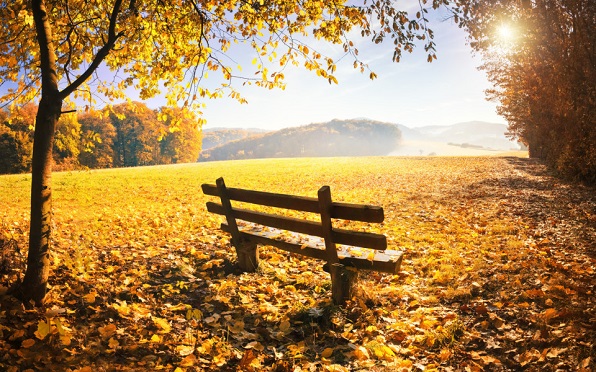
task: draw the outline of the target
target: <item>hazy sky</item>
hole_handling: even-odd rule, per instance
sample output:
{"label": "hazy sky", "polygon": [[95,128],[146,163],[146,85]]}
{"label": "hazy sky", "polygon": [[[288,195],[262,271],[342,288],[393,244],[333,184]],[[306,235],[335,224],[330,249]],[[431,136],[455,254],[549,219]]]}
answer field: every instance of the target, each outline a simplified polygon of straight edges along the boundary
{"label": "hazy sky", "polygon": [[[286,90],[267,90],[255,86],[241,87],[240,91],[250,103],[242,105],[231,99],[226,98],[208,101],[204,112],[208,128],[219,127],[249,127],[275,129],[328,121],[334,119],[347,119],[364,117],[376,120],[402,124],[412,127],[427,125],[444,125],[476,120],[500,123],[505,123],[504,119],[495,113],[495,103],[486,101],[484,92],[490,85],[483,72],[476,69],[482,63],[479,56],[472,57],[471,48],[466,44],[465,33],[450,21],[433,23],[438,59],[431,63],[426,62],[426,54],[421,46],[413,53],[404,53],[400,63],[391,62],[392,48],[390,43],[383,45],[372,45],[368,41],[359,46],[360,56],[379,77],[372,82],[367,71],[363,74],[353,69],[352,61],[348,58],[340,62],[336,75],[340,83],[331,85],[326,80],[302,68],[289,68],[284,71],[287,84]],[[332,53],[334,49],[324,46],[318,46]],[[336,51],[340,52],[340,46],[335,46]]]}

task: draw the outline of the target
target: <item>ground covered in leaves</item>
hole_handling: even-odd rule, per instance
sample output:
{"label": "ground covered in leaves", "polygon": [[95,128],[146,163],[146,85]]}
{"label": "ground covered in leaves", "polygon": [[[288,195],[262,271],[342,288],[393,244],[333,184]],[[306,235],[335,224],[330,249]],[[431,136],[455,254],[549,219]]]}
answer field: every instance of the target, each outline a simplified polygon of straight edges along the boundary
{"label": "ground covered in leaves", "polygon": [[[50,293],[42,308],[26,308],[6,292],[23,275],[27,236],[29,176],[0,176],[0,237],[0,371],[117,371],[140,370],[190,371],[213,370],[227,371],[468,370],[596,370],[596,299],[596,194],[594,190],[556,180],[536,161],[519,157],[481,158],[366,158],[259,160],[54,174],[54,236]],[[406,251],[400,275],[362,273],[355,298],[343,309],[330,304],[330,281],[320,262],[261,247],[262,264],[258,273],[239,273],[227,235],[217,229],[221,219],[204,211],[207,198],[200,193],[200,183],[211,182],[223,175],[228,186],[313,196],[321,185],[330,185],[334,200],[384,206],[386,219],[380,226],[363,226],[366,230],[386,233],[391,248]]]}

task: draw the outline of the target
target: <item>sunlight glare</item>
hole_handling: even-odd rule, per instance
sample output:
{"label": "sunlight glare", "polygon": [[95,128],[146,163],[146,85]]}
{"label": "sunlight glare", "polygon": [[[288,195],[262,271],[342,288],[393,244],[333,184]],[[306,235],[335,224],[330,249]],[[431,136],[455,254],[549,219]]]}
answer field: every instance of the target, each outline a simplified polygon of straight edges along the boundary
{"label": "sunlight glare", "polygon": [[503,24],[498,27],[497,33],[500,40],[506,42],[512,41],[515,37],[515,32],[513,28],[509,25],[507,24]]}

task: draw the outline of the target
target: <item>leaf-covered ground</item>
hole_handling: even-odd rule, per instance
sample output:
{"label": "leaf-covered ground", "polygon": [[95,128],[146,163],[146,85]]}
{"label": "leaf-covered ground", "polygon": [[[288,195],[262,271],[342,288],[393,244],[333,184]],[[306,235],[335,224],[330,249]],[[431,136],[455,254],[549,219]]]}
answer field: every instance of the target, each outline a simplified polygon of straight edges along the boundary
{"label": "leaf-covered ground", "polygon": [[[535,161],[517,157],[485,158],[352,158],[243,161],[54,174],[55,228],[50,289],[45,307],[28,309],[4,293],[23,273],[27,236],[29,176],[2,176],[0,182],[0,371],[36,371],[219,370],[223,371],[470,370],[596,370],[596,297],[596,198],[593,190],[555,180]],[[213,181],[223,175],[228,186],[313,196],[321,185],[330,185],[334,200],[384,206],[386,219],[382,225],[362,227],[387,234],[391,249],[404,249],[406,255],[399,275],[367,273],[360,276],[357,296],[344,309],[330,304],[330,280],[321,263],[266,247],[261,248],[262,265],[258,273],[240,273],[234,265],[235,254],[226,235],[217,229],[221,218],[207,214],[200,184]]]}

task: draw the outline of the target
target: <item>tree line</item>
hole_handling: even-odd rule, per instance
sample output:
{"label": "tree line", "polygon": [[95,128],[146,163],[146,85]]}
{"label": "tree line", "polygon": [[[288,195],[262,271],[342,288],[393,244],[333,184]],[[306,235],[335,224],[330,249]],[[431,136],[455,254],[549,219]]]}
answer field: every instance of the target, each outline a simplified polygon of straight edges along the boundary
{"label": "tree line", "polygon": [[[164,107],[154,110],[139,102],[126,102],[101,111],[94,110],[79,114],[73,113],[63,114],[59,119],[54,139],[53,166],[54,170],[68,170],[90,168],[130,167],[149,165],[183,163],[197,161],[201,147],[201,134],[200,121],[188,110]],[[38,108],[33,103],[21,107],[17,112],[0,111],[0,174],[31,172],[31,168],[35,119]]]}
{"label": "tree line", "polygon": [[[562,175],[596,185],[596,2],[592,0],[522,0],[475,0],[465,2],[466,27],[470,33],[472,47],[482,54],[485,62],[482,67],[495,87],[488,91],[489,97],[499,102],[498,113],[507,119],[510,133],[519,138],[529,147],[530,156],[542,159],[553,169]],[[505,29],[508,37],[498,36]]]}

